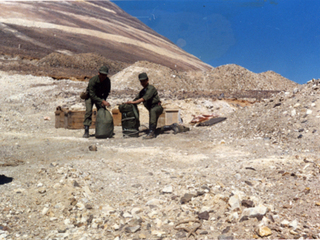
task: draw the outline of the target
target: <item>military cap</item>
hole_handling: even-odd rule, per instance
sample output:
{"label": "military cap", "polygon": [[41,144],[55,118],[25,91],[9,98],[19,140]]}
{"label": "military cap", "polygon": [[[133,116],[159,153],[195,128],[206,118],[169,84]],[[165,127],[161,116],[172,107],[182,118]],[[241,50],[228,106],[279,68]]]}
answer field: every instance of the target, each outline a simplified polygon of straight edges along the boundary
{"label": "military cap", "polygon": [[99,73],[104,74],[108,74],[109,69],[107,68],[109,67],[104,66],[100,67],[99,72]]}
{"label": "military cap", "polygon": [[149,79],[148,78],[147,74],[144,72],[139,74],[139,79],[140,81],[145,80]]}

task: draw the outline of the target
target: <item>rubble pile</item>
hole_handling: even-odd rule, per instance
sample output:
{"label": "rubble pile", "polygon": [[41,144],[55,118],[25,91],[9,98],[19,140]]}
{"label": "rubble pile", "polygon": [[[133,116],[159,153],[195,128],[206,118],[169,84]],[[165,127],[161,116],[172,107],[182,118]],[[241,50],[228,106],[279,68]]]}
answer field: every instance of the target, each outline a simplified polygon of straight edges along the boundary
{"label": "rubble pile", "polygon": [[234,91],[253,90],[281,90],[290,89],[298,86],[299,85],[271,71],[258,74],[250,71],[240,66],[233,64],[229,64],[217,67],[207,71],[177,71],[161,65],[144,61],[139,61],[112,76],[112,83],[113,89],[132,89],[137,90],[141,88],[137,77],[140,72],[147,72],[151,83],[161,92],[172,91],[172,97],[175,97],[175,92],[184,91],[224,91],[227,93]]}
{"label": "rubble pile", "polygon": [[282,148],[284,153],[290,150],[301,152],[310,152],[319,151],[320,147],[319,142],[320,96],[319,94],[320,90],[319,80],[312,80],[307,83],[290,91],[284,91],[274,96],[273,98],[264,100],[251,106],[245,107],[239,111],[237,111],[226,120],[228,121],[220,126],[212,128],[212,132],[224,134],[231,141],[240,141],[245,138],[254,139],[263,139],[269,144],[278,145]]}

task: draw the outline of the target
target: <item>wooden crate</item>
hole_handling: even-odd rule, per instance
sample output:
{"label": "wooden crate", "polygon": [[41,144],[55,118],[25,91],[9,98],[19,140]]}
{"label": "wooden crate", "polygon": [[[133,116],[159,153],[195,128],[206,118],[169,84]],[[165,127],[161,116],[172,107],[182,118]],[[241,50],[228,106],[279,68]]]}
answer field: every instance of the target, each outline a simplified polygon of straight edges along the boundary
{"label": "wooden crate", "polygon": [[[68,110],[70,111],[66,111],[64,117],[64,128],[71,129],[83,129],[84,127],[83,123],[84,121],[85,111],[77,110]],[[91,128],[95,128],[95,125],[97,112],[98,111],[94,110],[92,112],[92,123],[90,127]]]}
{"label": "wooden crate", "polygon": [[[78,129],[82,129],[84,128],[83,124],[85,112],[84,110],[70,110],[66,108],[57,107],[55,114],[55,128]],[[174,123],[179,123],[179,109],[164,109],[164,112],[159,116],[157,127],[161,127],[165,125],[170,125]],[[113,116],[114,126],[121,126],[121,113],[117,107],[111,111]],[[95,128],[96,116],[97,112],[95,108],[93,111],[91,128]]]}
{"label": "wooden crate", "polygon": [[[85,114],[85,110],[70,110],[66,108],[57,107],[55,113],[55,126],[56,128],[77,129],[83,129],[84,127],[83,123]],[[114,123],[114,126],[121,126],[121,114],[118,108],[116,108],[112,110],[112,114]],[[92,117],[92,123],[90,127],[91,128],[95,128],[96,117],[97,113],[96,109],[94,107]]]}
{"label": "wooden crate", "polygon": [[114,108],[116,109],[112,109],[112,114],[113,118],[114,126],[121,126],[122,124],[122,115],[118,108]]}
{"label": "wooden crate", "polygon": [[160,116],[158,120],[157,127],[161,127],[166,125],[170,125],[174,123],[179,123],[179,109],[164,109],[163,113]]}

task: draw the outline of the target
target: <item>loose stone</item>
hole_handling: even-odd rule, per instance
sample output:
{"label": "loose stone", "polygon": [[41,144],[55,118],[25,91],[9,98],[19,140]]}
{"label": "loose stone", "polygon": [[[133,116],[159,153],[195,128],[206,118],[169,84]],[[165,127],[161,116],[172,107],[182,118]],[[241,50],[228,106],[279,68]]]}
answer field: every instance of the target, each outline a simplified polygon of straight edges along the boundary
{"label": "loose stone", "polygon": [[268,236],[272,234],[272,231],[266,226],[262,226],[258,228],[257,233],[260,237],[264,237]]}
{"label": "loose stone", "polygon": [[191,200],[194,196],[195,195],[191,194],[188,193],[184,195],[180,200],[181,204],[184,204],[190,201],[191,201]]}
{"label": "loose stone", "polygon": [[201,219],[206,220],[210,219],[209,218],[209,214],[206,210],[205,212],[202,212],[198,214],[198,217],[201,221]]}
{"label": "loose stone", "polygon": [[134,233],[138,231],[139,229],[140,231],[140,225],[135,225],[137,226],[127,227],[126,226],[125,231],[128,233]]}

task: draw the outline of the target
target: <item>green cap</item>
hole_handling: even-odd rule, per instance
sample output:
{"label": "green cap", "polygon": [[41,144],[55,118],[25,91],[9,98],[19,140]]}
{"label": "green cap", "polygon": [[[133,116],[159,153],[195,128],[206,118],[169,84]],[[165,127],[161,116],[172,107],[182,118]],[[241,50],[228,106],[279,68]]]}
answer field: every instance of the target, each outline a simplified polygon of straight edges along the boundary
{"label": "green cap", "polygon": [[139,79],[140,81],[145,80],[149,79],[148,78],[147,74],[144,72],[139,74]]}
{"label": "green cap", "polygon": [[99,73],[104,74],[108,74],[109,69],[107,68],[109,67],[104,66],[100,67],[99,72]]}

